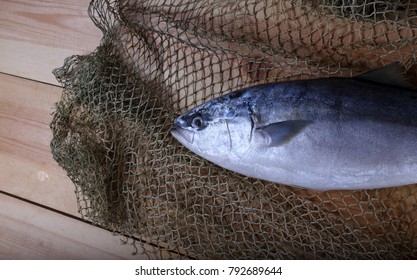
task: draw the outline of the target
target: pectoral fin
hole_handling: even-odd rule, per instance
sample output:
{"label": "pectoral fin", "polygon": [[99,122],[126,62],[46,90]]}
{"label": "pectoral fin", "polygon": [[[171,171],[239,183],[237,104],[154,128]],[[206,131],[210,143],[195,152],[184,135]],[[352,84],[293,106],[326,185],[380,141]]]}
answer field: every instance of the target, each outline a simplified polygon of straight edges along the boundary
{"label": "pectoral fin", "polygon": [[278,146],[286,143],[290,141],[294,137],[298,134],[308,125],[312,123],[312,121],[304,120],[289,120],[291,121],[286,121],[274,123],[261,127],[256,129],[256,133],[258,133],[263,137],[265,141],[265,145],[271,147]]}

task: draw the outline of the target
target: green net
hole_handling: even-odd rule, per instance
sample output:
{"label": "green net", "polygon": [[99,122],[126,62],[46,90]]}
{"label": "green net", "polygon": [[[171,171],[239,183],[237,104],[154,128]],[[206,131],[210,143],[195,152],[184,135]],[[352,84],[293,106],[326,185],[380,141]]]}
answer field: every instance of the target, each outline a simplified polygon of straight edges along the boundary
{"label": "green net", "polygon": [[284,259],[417,258],[417,185],[375,190],[319,192],[270,183],[245,177],[223,169],[197,156],[179,144],[169,133],[175,117],[204,102],[237,89],[268,82],[336,76],[349,77],[399,60],[414,77],[417,45],[417,5],[414,1],[356,0],[287,1],[179,0],[98,0],[92,2],[89,9],[92,20],[103,32],[102,42],[91,55],[70,57],[54,74],[63,86],[63,98],[57,105],[52,124],[53,138],[51,145],[54,157],[75,183],[80,212],[84,218],[114,231],[141,240],[135,244],[154,244],[162,259],[179,257],[229,259]]}

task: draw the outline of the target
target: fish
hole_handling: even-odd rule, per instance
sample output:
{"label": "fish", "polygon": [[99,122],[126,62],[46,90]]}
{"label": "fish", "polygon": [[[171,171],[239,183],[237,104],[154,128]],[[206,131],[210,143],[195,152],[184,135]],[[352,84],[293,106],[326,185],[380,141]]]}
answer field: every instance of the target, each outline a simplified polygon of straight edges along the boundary
{"label": "fish", "polygon": [[188,149],[205,159],[228,170],[247,176],[275,183],[322,191],[331,190],[349,190],[372,189],[399,186],[417,183],[417,90],[405,75],[400,63],[393,63],[377,69],[351,78],[337,77],[291,81],[262,84],[234,91],[204,103],[177,117],[174,121],[171,131],[172,136]]}

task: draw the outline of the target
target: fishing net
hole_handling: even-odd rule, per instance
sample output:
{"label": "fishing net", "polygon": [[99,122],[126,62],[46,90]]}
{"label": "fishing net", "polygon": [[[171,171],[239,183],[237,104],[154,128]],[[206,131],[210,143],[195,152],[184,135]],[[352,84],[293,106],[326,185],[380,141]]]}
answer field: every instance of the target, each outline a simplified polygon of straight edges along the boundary
{"label": "fishing net", "polygon": [[54,156],[75,184],[80,213],[86,219],[120,234],[134,238],[136,246],[143,244],[153,245],[161,258],[244,259],[340,259],[372,258],[379,259],[417,258],[417,185],[363,191],[336,191],[320,192],[276,184],[245,177],[223,169],[190,152],[174,139],[169,132],[175,117],[204,102],[241,88],[269,82],[336,76],[348,77],[400,60],[410,76],[414,78],[417,43],[417,5],[414,1],[356,0],[287,1],[281,0],[210,0],[98,0],[91,2],[89,10],[92,20],[103,32],[102,41],[94,52],[85,56],[71,56],[54,74],[63,86],[63,98],[57,105],[51,126],[53,131],[52,150]]}

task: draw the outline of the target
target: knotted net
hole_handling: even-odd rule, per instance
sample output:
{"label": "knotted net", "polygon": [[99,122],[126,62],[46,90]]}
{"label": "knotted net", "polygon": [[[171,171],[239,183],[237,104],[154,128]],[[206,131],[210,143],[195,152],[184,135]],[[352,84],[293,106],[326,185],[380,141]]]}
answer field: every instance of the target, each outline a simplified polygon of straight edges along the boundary
{"label": "knotted net", "polygon": [[102,41],[94,52],[85,56],[71,56],[54,74],[63,86],[63,98],[57,105],[51,127],[53,131],[52,150],[54,157],[75,183],[80,212],[85,219],[121,234],[136,238],[136,245],[146,243],[155,245],[162,258],[188,257],[192,258],[255,259],[336,259],[367,258],[384,259],[417,257],[417,185],[376,190],[319,192],[275,184],[245,177],[223,169],[199,157],[180,145],[169,133],[175,117],[204,102],[237,89],[268,82],[336,76],[350,76],[398,61],[404,65],[410,76],[414,78],[417,43],[417,5],[415,1],[393,0],[292,0],[241,0],[96,0],[91,2],[89,9],[92,20],[103,32]]}

